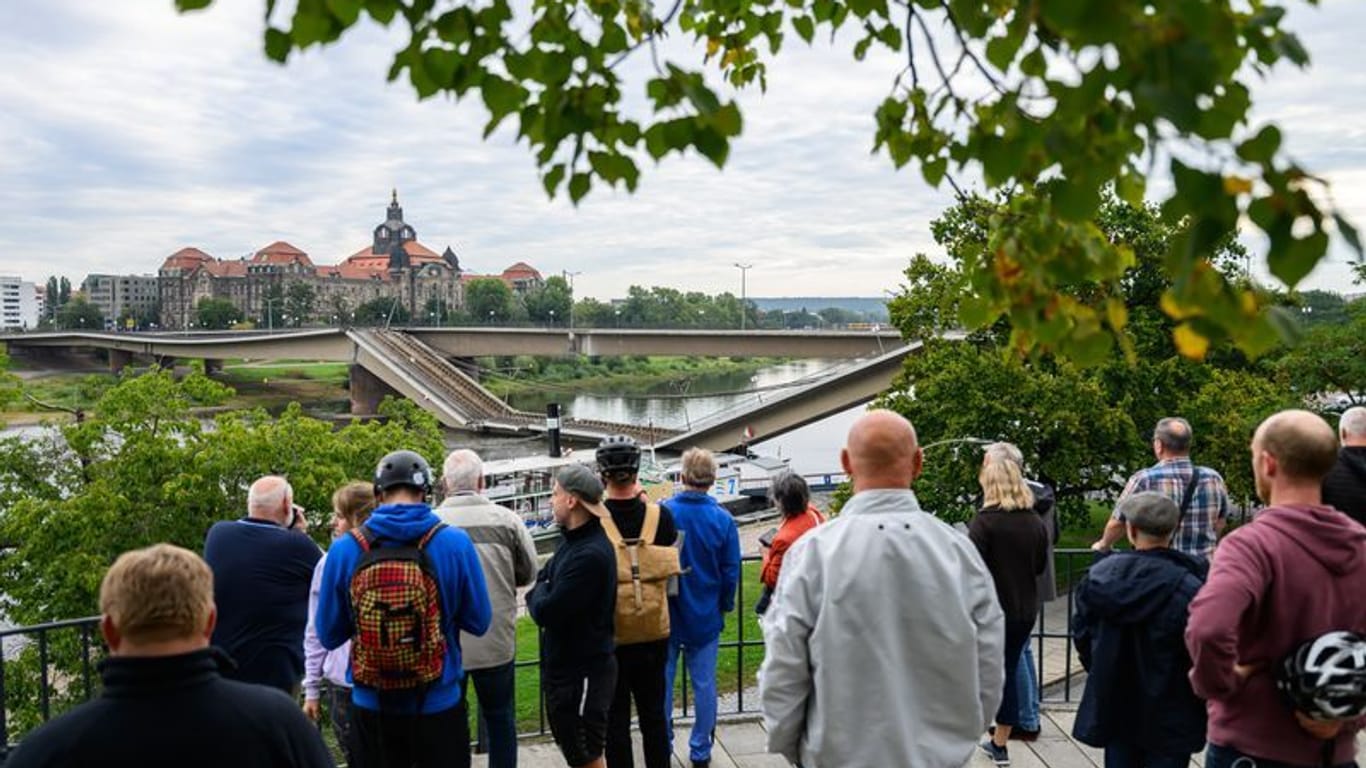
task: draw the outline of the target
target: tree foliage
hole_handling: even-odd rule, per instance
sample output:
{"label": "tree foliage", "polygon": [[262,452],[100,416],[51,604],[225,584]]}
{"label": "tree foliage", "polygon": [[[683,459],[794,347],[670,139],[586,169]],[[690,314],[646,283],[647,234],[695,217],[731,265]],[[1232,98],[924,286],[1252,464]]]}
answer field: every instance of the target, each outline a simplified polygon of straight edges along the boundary
{"label": "tree foliage", "polygon": [[515,309],[514,297],[510,288],[499,278],[480,278],[471,281],[465,285],[465,307],[475,322],[482,323],[494,322],[498,323],[505,322],[513,318]]}
{"label": "tree foliage", "polygon": [[390,296],[376,298],[365,302],[358,306],[353,314],[353,319],[356,325],[367,326],[379,326],[391,324],[400,325],[408,323],[410,318],[408,310],[397,296]]}
{"label": "tree foliage", "polygon": [[[1325,256],[1331,231],[1362,255],[1358,233],[1318,192],[1323,182],[1286,157],[1276,125],[1251,123],[1252,82],[1281,62],[1307,67],[1310,55],[1284,23],[1286,8],[1263,0],[1232,0],[1087,3],[1076,0],[917,0],[896,4],[878,0],[759,0],[739,3],[679,0],[662,16],[650,3],[509,2],[438,4],[432,0],[312,0],[296,4],[292,19],[277,18],[275,2],[267,2],[264,53],[283,63],[293,50],[336,42],[365,15],[383,25],[404,24],[411,34],[389,69],[390,80],[406,74],[419,96],[479,94],[490,115],[485,137],[511,117],[532,150],[551,196],[564,185],[576,203],[598,182],[635,189],[641,160],[694,150],[721,167],[743,125],[740,109],[711,86],[697,62],[664,59],[655,42],[675,29],[696,44],[684,50],[716,65],[730,87],[765,86],[768,61],[778,54],[789,29],[810,44],[817,34],[856,28],[851,54],[862,61],[874,45],[904,55],[905,63],[875,114],[874,144],[899,168],[915,160],[926,182],[961,192],[956,176],[980,173],[989,188],[1015,190],[1051,180],[1041,194],[1019,196],[994,220],[982,258],[963,264],[973,294],[962,306],[964,324],[979,329],[1007,316],[1021,344],[1046,351],[1094,358],[1098,335],[1114,334],[1109,307],[1133,254],[1105,238],[1093,219],[1107,188],[1132,204],[1140,203],[1160,160],[1174,183],[1162,202],[1164,216],[1177,227],[1161,262],[1171,286],[1163,311],[1182,324],[1175,333],[1215,341],[1227,337],[1254,354],[1271,347],[1281,327],[1247,288],[1205,267],[1207,254],[1246,220],[1267,236],[1270,272],[1293,288]],[[642,86],[649,112],[635,115],[618,66],[624,58],[648,47],[655,73]],[[1053,299],[1078,279],[1094,281],[1100,289],[1059,304]],[[181,11],[207,7],[213,0],[176,0]]]}
{"label": "tree foliage", "polygon": [[1303,339],[1275,363],[1280,379],[1305,398],[1323,394],[1343,394],[1353,406],[1366,403],[1366,300],[1359,299],[1345,307],[1343,321],[1336,323],[1317,323],[1309,329]]}
{"label": "tree foliage", "polygon": [[[1099,347],[1086,368],[1058,355],[1018,355],[1020,330],[1003,319],[969,335],[964,342],[941,340],[938,335],[954,327],[969,278],[961,263],[981,252],[996,205],[975,197],[949,211],[932,225],[932,231],[949,258],[944,264],[918,254],[907,269],[904,290],[888,304],[892,318],[908,339],[924,341],[924,351],[908,358],[902,376],[882,402],[910,417],[925,443],[952,441],[927,451],[925,476],[916,484],[928,507],[950,517],[967,515],[976,492],[980,450],[974,442],[1004,440],[1019,445],[1034,475],[1055,486],[1065,519],[1078,520],[1087,500],[1114,498],[1130,473],[1153,462],[1149,438],[1153,425],[1163,416],[1180,415],[1190,420],[1195,436],[1195,460],[1221,471],[1238,499],[1252,494],[1247,447],[1252,429],[1268,414],[1298,402],[1292,390],[1274,380],[1265,364],[1254,364],[1227,343],[1201,351],[1204,364],[1177,353],[1172,319],[1160,308],[1171,288],[1161,265],[1168,239],[1179,234],[1153,210],[1110,199],[1096,213],[1105,238],[1133,252],[1135,262],[1120,277],[1110,310],[1121,343]],[[1231,239],[1214,254],[1210,270],[1232,270],[1243,254]],[[1093,282],[1078,280],[1058,301],[1101,289]]]}
{"label": "tree foliage", "polygon": [[568,282],[563,277],[553,276],[545,280],[544,285],[527,292],[523,300],[529,319],[534,323],[547,324],[568,324],[570,317],[572,299]]}
{"label": "tree foliage", "polygon": [[55,324],[59,329],[74,330],[103,330],[105,319],[101,310],[82,295],[78,295],[63,303],[56,313]]}
{"label": "tree foliage", "polygon": [[298,327],[311,320],[314,314],[317,296],[316,291],[312,285],[301,280],[295,280],[289,282],[284,292],[285,296],[284,303],[285,312],[288,316],[289,324]]}
{"label": "tree foliage", "polygon": [[243,317],[241,310],[229,299],[202,298],[196,306],[196,321],[201,328],[213,330],[225,330],[242,321]]}

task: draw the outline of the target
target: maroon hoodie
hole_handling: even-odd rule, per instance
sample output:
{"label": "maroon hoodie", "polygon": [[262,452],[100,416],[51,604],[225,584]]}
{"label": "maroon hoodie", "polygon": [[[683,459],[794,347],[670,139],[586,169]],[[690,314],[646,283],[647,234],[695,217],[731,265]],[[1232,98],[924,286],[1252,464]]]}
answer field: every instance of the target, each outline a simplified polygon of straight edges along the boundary
{"label": "maroon hoodie", "polygon": [[[1276,688],[1275,676],[1283,659],[1303,642],[1335,629],[1366,633],[1366,529],[1332,507],[1296,505],[1264,508],[1253,521],[1228,536],[1217,548],[1207,583],[1191,604],[1185,640],[1193,663],[1191,679],[1195,693],[1208,701],[1208,741],[1256,757],[1302,766],[1320,765],[1324,744],[1300,728],[1293,713]],[[1335,765],[1353,760],[1355,731],[1363,724],[1357,720],[1336,739]],[[1244,681],[1233,672],[1235,664],[1251,665],[1256,670]]]}

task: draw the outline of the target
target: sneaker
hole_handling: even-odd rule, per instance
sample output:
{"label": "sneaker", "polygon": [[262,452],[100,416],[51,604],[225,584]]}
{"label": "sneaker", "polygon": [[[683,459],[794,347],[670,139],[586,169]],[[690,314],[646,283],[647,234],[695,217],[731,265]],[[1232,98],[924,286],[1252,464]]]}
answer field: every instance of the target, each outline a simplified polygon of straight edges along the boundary
{"label": "sneaker", "polygon": [[706,759],[702,760],[692,759],[691,764],[692,768],[710,768],[710,759]]}
{"label": "sneaker", "polygon": [[983,751],[986,752],[996,766],[1010,766],[1010,759],[1008,751],[1006,747],[996,745],[990,740],[985,740],[980,746]]}

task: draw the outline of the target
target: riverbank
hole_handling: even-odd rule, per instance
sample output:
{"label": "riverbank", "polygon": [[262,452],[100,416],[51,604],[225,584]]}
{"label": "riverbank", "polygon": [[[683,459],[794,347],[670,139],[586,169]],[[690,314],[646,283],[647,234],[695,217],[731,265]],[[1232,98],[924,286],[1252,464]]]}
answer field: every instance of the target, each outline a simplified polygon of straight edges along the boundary
{"label": "riverbank", "polygon": [[783,362],[782,358],[709,358],[650,356],[646,357],[624,357],[561,359],[514,358],[510,361],[494,358],[477,358],[485,386],[505,397],[560,392],[595,394],[656,394],[673,384],[703,377],[721,377],[750,374]]}

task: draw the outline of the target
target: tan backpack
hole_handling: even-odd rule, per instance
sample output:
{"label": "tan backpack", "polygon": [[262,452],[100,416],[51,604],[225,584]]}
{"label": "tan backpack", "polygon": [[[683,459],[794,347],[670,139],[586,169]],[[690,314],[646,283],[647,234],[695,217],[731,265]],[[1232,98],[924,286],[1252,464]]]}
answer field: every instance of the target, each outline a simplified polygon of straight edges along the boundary
{"label": "tan backpack", "polygon": [[617,557],[618,585],[615,620],[615,640],[620,645],[666,639],[670,633],[667,587],[669,579],[681,573],[679,550],[672,546],[654,545],[661,510],[656,503],[648,503],[639,538],[625,539],[610,516],[601,521],[607,537],[614,545]]}

